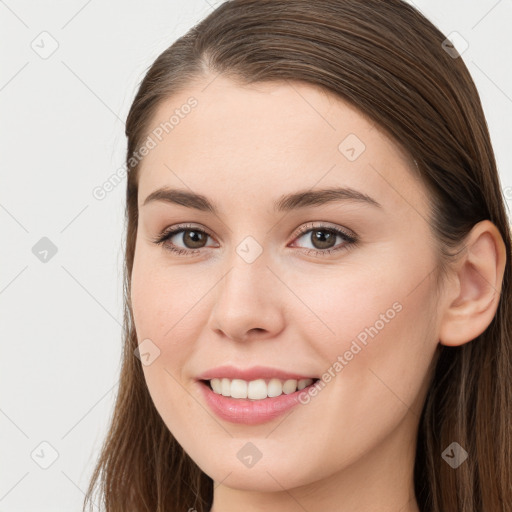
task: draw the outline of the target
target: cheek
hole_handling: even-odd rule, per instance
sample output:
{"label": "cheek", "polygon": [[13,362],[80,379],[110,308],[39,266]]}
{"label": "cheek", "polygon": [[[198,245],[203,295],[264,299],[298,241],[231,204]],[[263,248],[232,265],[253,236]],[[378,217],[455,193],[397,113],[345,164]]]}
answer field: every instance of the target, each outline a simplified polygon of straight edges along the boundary
{"label": "cheek", "polygon": [[346,292],[334,294],[324,299],[325,303],[331,302],[333,329],[336,333],[336,342],[329,344],[323,343],[324,359],[328,362],[325,371],[331,375],[328,386],[335,402],[343,404],[357,417],[363,418],[374,415],[384,425],[386,417],[390,423],[413,407],[421,394],[436,347],[435,326],[436,322],[433,295],[433,280],[424,278],[428,270],[403,266],[399,275],[383,274],[379,284],[370,279],[366,282],[359,281],[359,287],[349,286]]}
{"label": "cheek", "polygon": [[344,268],[341,274],[333,272],[330,276],[309,276],[307,280],[302,280],[301,293],[314,315],[307,313],[296,319],[305,339],[311,340],[315,345],[314,349],[324,363],[323,371],[332,392],[338,393],[341,403],[352,399],[344,394],[353,394],[365,400],[359,400],[357,408],[365,404],[378,407],[384,398],[400,402],[393,392],[408,403],[412,403],[421,387],[436,348],[436,317],[433,274],[429,275],[434,265],[431,259],[397,249],[388,252],[388,256],[360,267]]}
{"label": "cheek", "polygon": [[193,342],[199,338],[200,330],[206,319],[203,305],[205,296],[212,284],[206,281],[203,276],[198,275],[192,280],[186,270],[178,268],[172,269],[154,261],[155,256],[141,251],[135,258],[132,274],[131,297],[133,316],[138,342],[147,344],[150,350],[157,355],[148,366],[143,364],[143,370],[148,388],[156,407],[159,411],[172,410],[186,410],[193,407],[193,402],[183,386],[188,362],[197,348]]}
{"label": "cheek", "polygon": [[[332,363],[342,354],[351,349],[354,339],[363,347],[369,346],[369,341],[376,330],[381,333],[389,330],[389,326],[400,315],[402,310],[400,289],[393,283],[377,277],[383,271],[367,272],[355,267],[340,270],[332,269],[329,274],[310,273],[307,278],[301,277],[300,288],[296,287],[298,294],[305,305],[297,303],[290,323],[294,323],[300,330],[302,339],[314,344],[315,351],[325,363]],[[348,354],[348,359],[354,354]]]}
{"label": "cheek", "polygon": [[159,261],[155,261],[155,255],[140,251],[135,258],[132,274],[131,293],[131,299],[133,314],[139,342],[146,338],[150,338],[161,344],[166,344],[182,339],[184,325],[190,327],[190,318],[195,316],[195,308],[207,290],[202,285],[195,286],[200,281],[191,281],[184,270],[168,268]]}
{"label": "cheek", "polygon": [[[338,432],[344,432],[343,439],[351,439],[358,448],[360,455],[396,430],[402,421],[413,421],[420,416],[427,382],[428,370],[436,349],[434,308],[432,281],[428,279],[416,286],[428,272],[417,268],[413,270],[402,267],[401,278],[387,274],[379,283],[359,277],[357,286],[353,280],[343,280],[344,289],[333,281],[332,292],[323,294],[317,304],[321,305],[316,311],[319,317],[328,319],[329,327],[336,333],[314,338],[313,329],[303,335],[315,343],[315,354],[321,354],[324,365],[322,378],[323,388],[307,402],[310,417],[322,417],[326,438],[336,438]],[[355,458],[356,451],[347,451],[346,445],[341,441],[326,447],[319,442],[315,449],[320,454],[326,467],[334,467],[349,454]]]}
{"label": "cheek", "polygon": [[[195,348],[191,341],[196,335],[194,331],[194,309],[192,305],[198,301],[197,292],[192,292],[189,288],[177,285],[162,272],[150,272],[144,273],[133,272],[132,277],[132,306],[140,353],[144,344],[156,355],[150,364],[143,364],[142,368],[149,393],[156,408],[169,430],[181,436],[187,434],[181,430],[187,424],[183,420],[194,407],[194,401],[184,387],[183,372]],[[169,411],[180,411],[180,414],[169,414]]]}

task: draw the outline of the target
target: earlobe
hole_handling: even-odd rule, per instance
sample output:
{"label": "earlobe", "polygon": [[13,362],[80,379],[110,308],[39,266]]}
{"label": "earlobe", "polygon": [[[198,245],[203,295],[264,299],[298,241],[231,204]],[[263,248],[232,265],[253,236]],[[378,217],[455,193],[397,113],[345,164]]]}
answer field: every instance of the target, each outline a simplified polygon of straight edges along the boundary
{"label": "earlobe", "polygon": [[440,326],[439,341],[442,345],[453,346],[459,346],[472,340],[484,332],[491,322],[498,307],[506,260],[506,249],[501,235],[495,225],[487,219],[476,224],[466,238],[465,246],[459,260],[455,266],[456,277],[447,289],[446,293],[454,292],[442,314],[442,320]]}

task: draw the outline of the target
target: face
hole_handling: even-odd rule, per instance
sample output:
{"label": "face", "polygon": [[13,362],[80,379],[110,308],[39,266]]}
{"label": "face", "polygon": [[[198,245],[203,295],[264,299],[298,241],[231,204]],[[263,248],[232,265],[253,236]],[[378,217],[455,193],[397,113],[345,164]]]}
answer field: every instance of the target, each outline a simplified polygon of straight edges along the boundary
{"label": "face", "polygon": [[[364,480],[413,462],[416,431],[429,378],[429,366],[438,346],[434,272],[436,265],[435,243],[428,224],[429,196],[414,172],[414,162],[375,125],[339,97],[304,83],[262,83],[245,87],[221,77],[209,77],[162,103],[151,122],[153,144],[141,162],[138,198],[139,214],[131,297],[137,337],[149,354],[143,368],[149,391],[161,418],[184,449],[209,477],[232,487],[256,491],[288,489],[328,481],[350,469]],[[172,192],[145,202],[153,192],[165,188]],[[160,132],[178,108],[172,128]],[[204,196],[195,200],[175,191]],[[195,97],[194,107],[185,107],[190,97]]]}

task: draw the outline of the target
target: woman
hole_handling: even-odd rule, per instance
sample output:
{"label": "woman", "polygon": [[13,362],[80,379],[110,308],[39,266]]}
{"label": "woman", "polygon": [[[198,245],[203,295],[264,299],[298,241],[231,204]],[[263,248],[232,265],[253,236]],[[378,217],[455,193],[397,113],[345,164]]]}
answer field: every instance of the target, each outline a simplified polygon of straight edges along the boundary
{"label": "woman", "polygon": [[462,60],[440,31],[412,7],[399,0],[237,0],[226,2],[159,56],[142,82],[127,119],[128,164],[125,287],[125,342],[120,388],[111,426],[83,508],[100,480],[106,511],[163,511],[294,510],[430,512],[504,512],[512,510],[511,441],[511,239],[494,156],[478,92]]}

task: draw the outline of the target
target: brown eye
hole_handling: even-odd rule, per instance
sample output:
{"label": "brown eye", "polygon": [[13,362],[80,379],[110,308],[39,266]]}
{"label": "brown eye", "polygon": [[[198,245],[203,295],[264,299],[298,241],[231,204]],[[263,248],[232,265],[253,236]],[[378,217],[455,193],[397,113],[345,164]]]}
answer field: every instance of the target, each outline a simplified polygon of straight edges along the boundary
{"label": "brown eye", "polygon": [[[353,235],[334,227],[326,226],[313,226],[309,224],[300,229],[300,236],[295,239],[298,240],[304,238],[311,246],[304,248],[305,252],[308,254],[312,252],[316,255],[325,255],[345,248],[357,242],[357,238]],[[341,239],[341,243],[336,244],[336,239]]]}
{"label": "brown eye", "polygon": [[181,238],[185,246],[190,249],[195,249],[203,247],[206,242],[208,235],[202,231],[196,230],[187,230],[189,229],[178,232],[183,234],[182,238]]}
{"label": "brown eye", "polygon": [[330,248],[334,246],[336,242],[337,234],[332,231],[324,229],[316,229],[311,231],[310,240],[311,238],[312,243],[316,249],[322,250]]}
{"label": "brown eye", "polygon": [[[310,225],[302,227],[299,231],[300,235],[295,239],[297,240],[304,238],[313,246],[302,248],[308,254],[312,253],[315,255],[326,255],[347,248],[357,242],[356,236],[331,226],[314,226]],[[201,249],[210,247],[206,245],[208,238],[214,238],[209,233],[202,229],[197,228],[193,226],[178,226],[173,229],[168,230],[152,241],[177,255],[193,255],[199,253]],[[340,243],[336,244],[337,239],[341,239]]]}
{"label": "brown eye", "polygon": [[173,229],[166,231],[161,235],[152,241],[159,245],[163,245],[165,249],[169,250],[178,254],[194,254],[201,249],[206,247],[207,239],[212,236],[201,229],[191,226],[187,227],[179,226]]}

